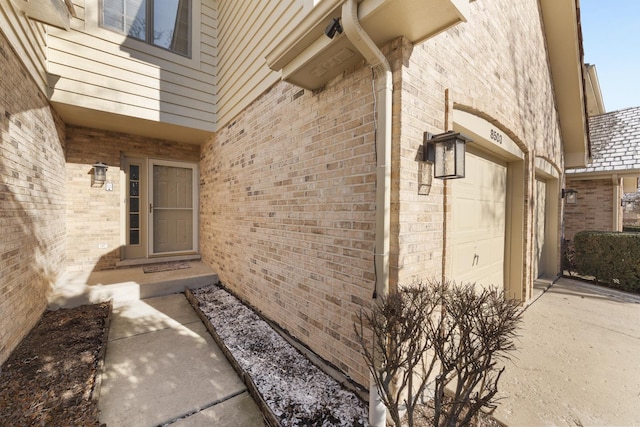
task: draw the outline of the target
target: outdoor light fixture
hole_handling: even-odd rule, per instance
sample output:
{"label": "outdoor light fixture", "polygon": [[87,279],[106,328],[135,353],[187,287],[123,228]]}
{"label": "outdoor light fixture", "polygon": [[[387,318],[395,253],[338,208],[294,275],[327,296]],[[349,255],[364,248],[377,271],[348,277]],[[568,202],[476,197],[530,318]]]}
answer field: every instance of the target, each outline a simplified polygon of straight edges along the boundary
{"label": "outdoor light fixture", "polygon": [[577,190],[569,189],[562,189],[562,198],[564,198],[566,202],[566,204],[576,204],[577,202],[577,195],[578,191]]}
{"label": "outdoor light fixture", "polygon": [[333,18],[333,19],[330,24],[326,27],[325,31],[325,35],[331,39],[333,39],[336,34],[337,33],[341,34],[343,32],[343,28],[340,22],[340,18]]}
{"label": "outdoor light fixture", "polygon": [[465,177],[465,153],[466,149],[465,144],[471,140],[471,139],[459,133],[449,131],[441,134],[435,135],[428,132],[424,132],[424,142],[423,151],[424,161],[432,162],[434,166],[434,177],[441,179],[453,179]]}
{"label": "outdoor light fixture", "polygon": [[106,180],[106,172],[108,168],[108,166],[103,162],[97,162],[91,166],[93,166],[93,180],[95,184],[98,184],[103,185]]}

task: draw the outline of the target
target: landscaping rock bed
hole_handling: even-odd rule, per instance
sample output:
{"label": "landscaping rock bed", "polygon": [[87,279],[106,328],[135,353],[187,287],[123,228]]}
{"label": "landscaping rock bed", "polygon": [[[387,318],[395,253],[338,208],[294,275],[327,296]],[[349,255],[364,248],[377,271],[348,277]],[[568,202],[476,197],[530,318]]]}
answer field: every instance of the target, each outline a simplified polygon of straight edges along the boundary
{"label": "landscaping rock bed", "polygon": [[252,310],[220,286],[213,285],[193,291],[190,300],[204,316],[214,337],[244,379],[250,389],[254,387],[254,398],[267,407],[269,424],[291,426],[368,426],[366,404],[352,392],[344,389],[338,382],[315,366]]}

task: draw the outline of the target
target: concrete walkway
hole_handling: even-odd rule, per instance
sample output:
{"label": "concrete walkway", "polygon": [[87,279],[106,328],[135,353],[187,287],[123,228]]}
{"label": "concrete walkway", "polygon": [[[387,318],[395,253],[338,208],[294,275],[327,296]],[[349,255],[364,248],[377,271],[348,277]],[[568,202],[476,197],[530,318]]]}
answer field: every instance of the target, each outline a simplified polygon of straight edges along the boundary
{"label": "concrete walkway", "polygon": [[640,296],[623,293],[569,279],[560,279],[525,311],[518,347],[499,383],[499,394],[502,398],[494,415],[500,421],[510,426],[640,426]]}
{"label": "concrete walkway", "polygon": [[[508,363],[499,385],[501,400],[494,416],[508,426],[640,426],[640,297],[567,279],[560,279],[525,311],[517,352]],[[182,293],[135,301],[115,303],[99,402],[101,422],[112,426],[153,426],[158,425],[243,427],[264,426],[262,415],[243,384],[212,339]]]}
{"label": "concrete walkway", "polygon": [[244,385],[213,340],[182,293],[134,301],[114,303],[113,314],[99,401],[100,421],[109,427],[124,426],[155,426],[159,425],[243,427],[264,426],[262,415]]}

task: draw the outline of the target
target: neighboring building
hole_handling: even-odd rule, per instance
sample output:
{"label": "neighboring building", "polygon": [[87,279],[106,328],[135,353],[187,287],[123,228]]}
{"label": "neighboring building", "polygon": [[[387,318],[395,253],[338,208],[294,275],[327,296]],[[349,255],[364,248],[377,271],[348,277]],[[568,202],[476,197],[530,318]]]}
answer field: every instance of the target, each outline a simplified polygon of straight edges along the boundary
{"label": "neighboring building", "polygon": [[[0,171],[3,240],[0,249],[0,363],[4,360],[45,309],[47,292],[64,272],[108,269],[154,257],[184,254],[199,256],[215,270],[225,285],[360,384],[368,384],[368,373],[353,332],[354,314],[390,289],[419,280],[446,279],[496,285],[525,304],[531,297],[534,279],[559,274],[564,167],[585,167],[588,145],[578,1],[536,0],[513,1],[409,0],[238,1],[176,0],[164,20],[141,19],[148,10],[122,11],[123,1],[74,0],[71,20],[59,0],[30,0],[29,5],[49,6],[49,14],[37,17],[63,28],[44,25],[25,17],[23,0],[2,0],[0,7],[0,121],[2,152]],[[423,134],[450,130],[468,135],[465,179],[433,180],[432,165],[422,161]],[[95,184],[91,166],[98,161],[108,164],[105,184]],[[344,31],[327,36],[336,17]]]}
{"label": "neighboring building", "polygon": [[640,226],[640,191],[628,193],[624,195],[622,203],[623,207],[623,226]]}
{"label": "neighboring building", "polygon": [[[574,204],[565,203],[565,227],[564,234],[566,239],[572,240],[577,232],[585,230],[610,231],[623,231],[623,218],[628,210],[630,216],[633,211],[633,197],[630,195],[625,198],[625,193],[635,193],[640,175],[640,106],[601,114],[589,117],[589,123],[592,157],[587,167],[566,169],[566,188],[577,192]],[[625,205],[628,199],[629,206],[625,211]]]}

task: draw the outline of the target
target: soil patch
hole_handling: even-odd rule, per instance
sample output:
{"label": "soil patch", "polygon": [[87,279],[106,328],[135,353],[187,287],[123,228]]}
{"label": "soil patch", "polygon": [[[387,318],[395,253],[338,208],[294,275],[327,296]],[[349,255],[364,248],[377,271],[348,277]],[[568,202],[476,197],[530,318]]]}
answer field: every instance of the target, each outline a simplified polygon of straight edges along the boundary
{"label": "soil patch", "polygon": [[99,426],[98,415],[98,400],[100,375],[106,350],[111,309],[111,302],[45,312],[39,322],[23,340],[0,369],[0,426],[18,426],[66,425]]}

